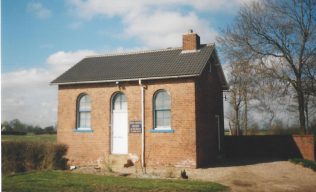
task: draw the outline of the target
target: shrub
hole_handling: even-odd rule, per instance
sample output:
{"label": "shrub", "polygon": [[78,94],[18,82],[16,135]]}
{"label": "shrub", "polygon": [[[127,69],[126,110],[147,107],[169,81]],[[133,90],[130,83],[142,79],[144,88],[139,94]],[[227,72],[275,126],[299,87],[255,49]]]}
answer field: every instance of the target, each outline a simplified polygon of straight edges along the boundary
{"label": "shrub", "polygon": [[64,156],[66,155],[67,151],[67,146],[62,144],[55,144],[40,142],[23,142],[4,141],[2,144],[2,173],[5,174],[18,172],[22,172],[31,170],[48,169],[67,169],[67,160]]}
{"label": "shrub", "polygon": [[316,162],[314,161],[302,159],[296,158],[292,159],[290,159],[290,163],[291,162],[295,164],[299,164],[303,166],[311,169],[315,171],[316,171]]}
{"label": "shrub", "polygon": [[41,129],[37,129],[39,130],[35,130],[34,133],[36,135],[51,134],[57,134],[57,132],[55,131],[49,131]]}
{"label": "shrub", "polygon": [[7,131],[2,131],[1,134],[4,135],[26,135],[27,133],[28,132],[16,131],[9,130]]}
{"label": "shrub", "polygon": [[62,144],[56,145],[56,143],[53,147],[52,167],[55,169],[59,169],[64,170],[68,168],[67,166],[67,162],[69,160],[64,157],[66,155],[68,148],[66,145],[60,145]]}

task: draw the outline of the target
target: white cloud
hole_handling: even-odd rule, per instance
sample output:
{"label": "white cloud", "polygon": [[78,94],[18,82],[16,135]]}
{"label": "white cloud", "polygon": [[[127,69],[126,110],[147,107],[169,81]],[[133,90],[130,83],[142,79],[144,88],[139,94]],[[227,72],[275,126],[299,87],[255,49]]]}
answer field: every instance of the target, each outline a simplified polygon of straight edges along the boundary
{"label": "white cloud", "polygon": [[133,22],[130,22],[129,19],[125,19],[124,23],[128,23],[124,33],[126,36],[135,37],[140,39],[142,43],[148,47],[160,47],[181,46],[182,40],[182,34],[190,29],[194,29],[201,37],[202,42],[208,43],[209,42],[213,42],[216,34],[215,30],[208,26],[208,24],[205,20],[201,19],[193,12],[186,15],[176,12],[165,12],[157,11],[147,16],[132,18]]}
{"label": "white cloud", "polygon": [[17,118],[24,122],[44,126],[55,125],[57,117],[57,86],[52,86],[48,84],[56,78],[56,77],[86,56],[93,55],[97,52],[90,50],[77,50],[79,51],[68,52],[60,51],[50,55],[47,59],[47,63],[45,68],[35,68],[10,72],[2,74],[2,106],[1,115],[2,121],[7,120],[11,120]]}
{"label": "white cloud", "polygon": [[41,3],[37,2],[31,2],[29,3],[28,3],[27,7],[27,11],[31,13],[36,15],[38,18],[43,19],[49,18],[51,15],[52,14],[50,10],[44,7]]}
{"label": "white cloud", "polygon": [[[56,118],[57,94],[56,87],[49,86],[49,81],[53,78],[53,74],[48,71],[44,69],[31,69],[27,70],[23,70],[12,72],[2,74],[2,120],[11,120],[17,118],[25,122],[45,126],[52,125],[56,122]],[[43,107],[41,106],[45,103],[47,106]]]}
{"label": "white cloud", "polygon": [[220,11],[233,12],[238,8],[240,4],[250,2],[255,0],[193,0],[158,0],[154,1],[142,0],[135,0],[131,1],[121,0],[68,0],[67,2],[71,7],[71,11],[76,13],[79,17],[89,19],[94,16],[99,14],[109,16],[119,16],[134,15],[146,12],[150,12],[154,10],[167,10],[171,7],[188,6],[198,11]]}
{"label": "white cloud", "polygon": [[72,66],[77,63],[85,57],[88,56],[96,55],[98,53],[92,50],[79,50],[77,51],[71,51],[67,52],[63,51],[59,51],[51,55],[47,58],[46,62],[48,65],[49,70],[53,73],[58,75],[64,72]]}
{"label": "white cloud", "polygon": [[[155,0],[157,1],[139,0],[128,1],[122,0],[67,0],[71,12],[79,18],[86,20],[91,20],[94,16],[101,15],[108,17],[116,17],[120,18],[124,28],[121,34],[116,35],[122,38],[134,38],[139,39],[144,47],[152,48],[171,47],[179,46],[181,43],[181,35],[191,29],[197,32],[201,37],[202,42],[207,43],[214,42],[215,37],[217,34],[216,30],[211,27],[209,21],[207,21],[198,16],[197,12],[220,11],[224,11],[228,14],[234,12],[238,9],[241,2],[247,2],[252,0],[224,0],[220,1],[216,0],[197,0],[193,1],[189,0]],[[181,12],[181,7],[190,7],[189,12]]]}

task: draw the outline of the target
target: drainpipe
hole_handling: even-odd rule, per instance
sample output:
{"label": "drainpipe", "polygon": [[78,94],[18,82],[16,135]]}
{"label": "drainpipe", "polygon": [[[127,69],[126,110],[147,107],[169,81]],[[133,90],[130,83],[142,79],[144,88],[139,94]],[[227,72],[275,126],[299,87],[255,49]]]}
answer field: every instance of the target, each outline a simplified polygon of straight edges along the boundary
{"label": "drainpipe", "polygon": [[220,153],[221,151],[221,145],[220,130],[220,116],[219,115],[215,115],[215,116],[217,120],[218,134],[218,149]]}
{"label": "drainpipe", "polygon": [[144,166],[144,152],[145,154],[144,147],[144,141],[145,137],[144,132],[144,84],[143,86],[142,81],[143,80],[139,79],[139,84],[141,88],[141,119],[142,125],[141,130],[142,128],[141,143],[142,146],[141,151],[142,149],[141,154],[141,164],[143,168]]}

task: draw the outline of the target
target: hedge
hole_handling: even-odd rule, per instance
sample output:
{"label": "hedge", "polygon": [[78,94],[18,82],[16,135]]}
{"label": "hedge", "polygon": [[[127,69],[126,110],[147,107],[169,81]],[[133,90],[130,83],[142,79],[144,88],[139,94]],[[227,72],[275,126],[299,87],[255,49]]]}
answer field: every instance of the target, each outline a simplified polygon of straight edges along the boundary
{"label": "hedge", "polygon": [[2,131],[1,134],[4,135],[26,135],[27,133],[28,132],[16,131]]}
{"label": "hedge", "polygon": [[12,141],[2,141],[2,174],[8,174],[22,172],[33,170],[48,169],[63,169],[61,170],[67,169],[67,159],[65,158],[68,148],[66,145],[60,144],[56,144],[40,142],[28,142],[22,141],[18,142]]}

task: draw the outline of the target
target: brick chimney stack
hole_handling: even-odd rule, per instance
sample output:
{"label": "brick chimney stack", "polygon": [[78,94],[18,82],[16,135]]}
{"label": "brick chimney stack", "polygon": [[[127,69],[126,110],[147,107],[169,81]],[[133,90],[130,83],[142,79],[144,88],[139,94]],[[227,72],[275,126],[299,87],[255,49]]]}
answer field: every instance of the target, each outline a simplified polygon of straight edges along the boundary
{"label": "brick chimney stack", "polygon": [[196,32],[195,34],[191,28],[186,35],[185,33],[183,36],[183,51],[198,50],[200,46],[200,38],[198,34],[197,36]]}

